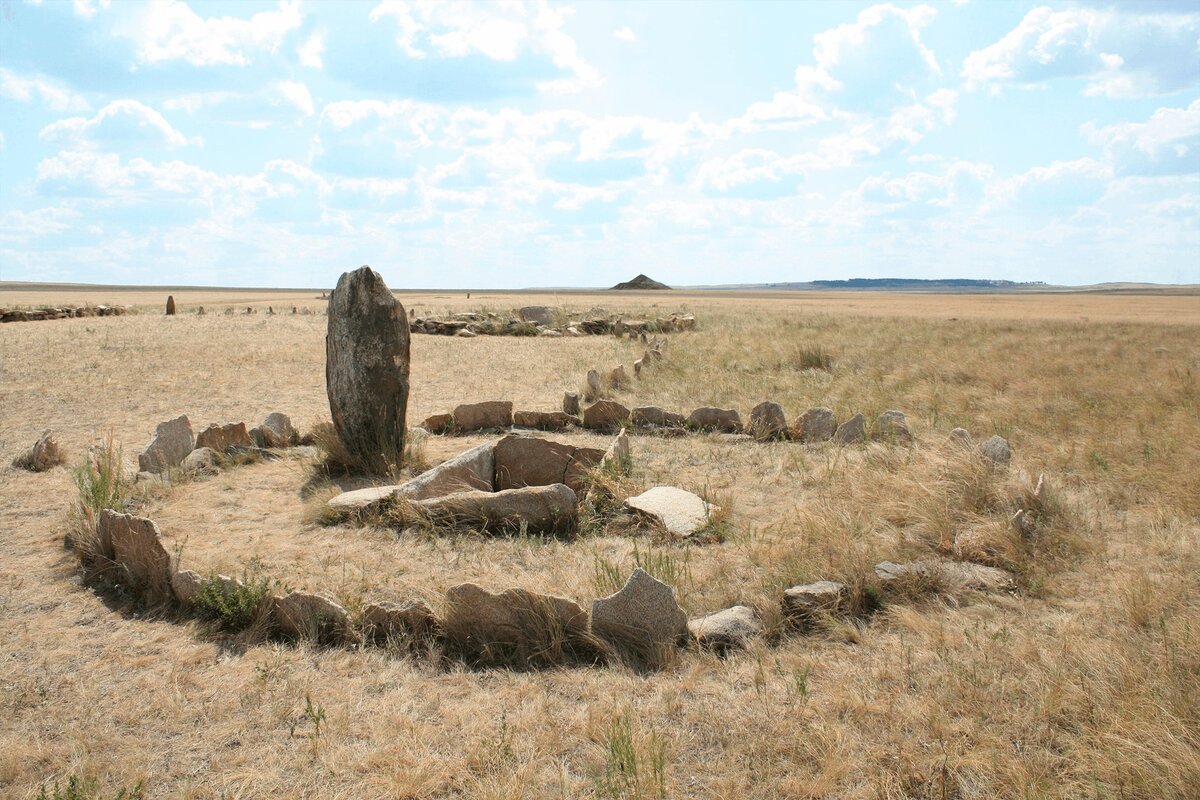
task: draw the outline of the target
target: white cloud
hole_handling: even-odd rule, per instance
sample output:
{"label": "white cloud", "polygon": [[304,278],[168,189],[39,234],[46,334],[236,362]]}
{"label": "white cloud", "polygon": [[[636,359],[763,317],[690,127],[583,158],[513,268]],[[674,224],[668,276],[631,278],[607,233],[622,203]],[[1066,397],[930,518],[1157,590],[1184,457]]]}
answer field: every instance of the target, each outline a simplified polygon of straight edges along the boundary
{"label": "white cloud", "polygon": [[59,120],[43,128],[38,137],[44,141],[65,143],[85,147],[93,147],[100,144],[136,141],[168,147],[179,147],[189,143],[187,137],[168,123],[159,112],[133,99],[124,99],[111,102],[90,118],[74,117]]}
{"label": "white cloud", "polygon": [[33,102],[35,98],[50,110],[78,112],[90,110],[90,105],[84,97],[63,84],[41,75],[20,75],[0,66],[0,96],[23,102]]}
{"label": "white cloud", "polygon": [[628,25],[614,30],[612,35],[617,39],[629,43],[633,43],[637,41],[637,35]]}
{"label": "white cloud", "polygon": [[298,109],[306,116],[312,116],[314,112],[314,105],[310,92],[305,84],[297,81],[280,81],[274,84],[274,91],[287,103]]}
{"label": "white cloud", "polygon": [[101,10],[108,10],[111,5],[111,0],[73,0],[73,9],[75,14],[80,17],[86,19],[91,19]]}
{"label": "white cloud", "polygon": [[1101,127],[1089,122],[1082,126],[1081,133],[1091,143],[1103,146],[1118,175],[1195,174],[1200,170],[1200,100],[1195,100],[1185,108],[1158,108],[1145,123],[1124,123]]}
{"label": "white cloud", "polygon": [[804,154],[784,158],[772,150],[747,148],[741,150],[729,157],[711,159],[702,164],[697,171],[694,183],[697,189],[726,193],[749,189],[755,192],[776,195],[794,186],[794,181],[785,185],[785,178],[802,176],[808,157]]}
{"label": "white cloud", "polygon": [[199,17],[184,0],[154,0],[141,15],[135,27],[128,33],[139,43],[138,58],[143,64],[182,60],[196,66],[217,65],[249,65],[258,52],[276,52],[286,34],[299,27],[302,21],[298,0],[280,0],[276,10],[256,13],[249,18],[228,17]]}
{"label": "white cloud", "polygon": [[1112,167],[1108,164],[1091,158],[1082,158],[1070,161],[1057,161],[1045,166],[1035,166],[1024,172],[996,182],[990,187],[989,208],[1008,208],[1022,212],[1036,214],[1067,214],[1082,206],[1088,205],[1100,199],[1113,175]]}
{"label": "white cloud", "polygon": [[1031,10],[1014,29],[992,45],[967,55],[961,72],[969,88],[1010,84],[1029,88],[1057,78],[1081,78],[1088,81],[1084,93],[1114,98],[1133,98],[1173,92],[1200,83],[1200,72],[1196,71],[1197,44],[1200,33],[1200,15],[1129,14],[1081,7],[1056,11],[1046,6]]}
{"label": "white cloud", "polygon": [[323,56],[325,48],[324,36],[320,33],[314,33],[297,50],[297,55],[301,65],[320,69],[323,65]]}
{"label": "white cloud", "polygon": [[369,19],[374,23],[388,18],[397,26],[396,44],[411,58],[459,58],[478,53],[494,61],[511,62],[528,53],[546,56],[559,68],[570,74],[569,78],[543,82],[539,87],[544,91],[570,91],[599,84],[599,73],[579,55],[576,41],[563,30],[570,8],[553,8],[544,0],[518,1],[487,5],[462,2],[409,2],[405,0],[384,0],[370,11]]}

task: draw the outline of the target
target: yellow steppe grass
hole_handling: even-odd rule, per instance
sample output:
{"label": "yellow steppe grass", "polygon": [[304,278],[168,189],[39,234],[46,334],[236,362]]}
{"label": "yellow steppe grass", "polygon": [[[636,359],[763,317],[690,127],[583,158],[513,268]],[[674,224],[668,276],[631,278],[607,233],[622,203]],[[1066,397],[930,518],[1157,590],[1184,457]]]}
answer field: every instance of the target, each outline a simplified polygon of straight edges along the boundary
{"label": "yellow steppe grass", "polygon": [[[490,672],[382,650],[324,650],[217,636],[205,625],[109,605],[84,586],[62,538],[74,490],[69,472],[0,471],[0,635],[6,646],[0,665],[0,794],[24,798],[72,775],[95,781],[107,795],[142,781],[150,797],[656,797],[666,797],[1181,798],[1200,795],[1200,304],[1195,297],[894,295],[517,294],[400,294],[421,313],[553,302],[651,315],[685,309],[698,315],[701,331],[670,336],[663,360],[615,399],[687,412],[701,404],[749,410],[764,399],[780,401],[791,420],[809,405],[830,405],[841,419],[896,408],[907,412],[918,446],[802,447],[796,444],[733,444],[711,437],[634,437],[635,486],[681,485],[730,507],[722,542],[684,547],[652,536],[595,535],[572,541],[456,536],[315,524],[315,507],[336,488],[312,483],[311,465],[295,460],[250,465],[150,496],[143,508],[192,569],[238,574],[247,569],[301,587],[330,591],[353,609],[365,600],[423,597],[440,609],[445,588],[462,581],[564,594],[587,604],[639,558],[672,580],[691,616],[741,603],[758,607],[773,635],[727,660],[692,650],[649,677],[618,668]],[[183,312],[205,301],[209,316],[162,317],[159,298],[111,292],[82,300],[150,303],[136,316],[0,326],[0,454],[5,464],[51,426],[74,461],[110,431],[131,461],[159,421],[187,412],[196,427],[286,411],[303,431],[325,418],[322,316],[223,316],[218,301],[175,294]],[[512,399],[518,408],[553,410],[590,367],[629,366],[643,348],[617,339],[414,338],[410,422],[472,400]],[[893,598],[879,614],[800,637],[779,627],[782,589],[822,577],[846,581],[873,598],[872,564],[947,552],[962,533],[1019,578],[1015,596],[912,592]],[[999,476],[944,443],[954,426],[967,427],[979,442],[998,432],[1014,444],[1013,468]],[[1054,506],[1030,544],[1005,523],[1044,471]],[[238,296],[259,307],[322,306],[312,292]],[[435,462],[484,439],[428,438],[424,454]],[[814,350],[832,358],[831,371],[802,369]],[[579,433],[551,437],[601,447],[607,438]]]}

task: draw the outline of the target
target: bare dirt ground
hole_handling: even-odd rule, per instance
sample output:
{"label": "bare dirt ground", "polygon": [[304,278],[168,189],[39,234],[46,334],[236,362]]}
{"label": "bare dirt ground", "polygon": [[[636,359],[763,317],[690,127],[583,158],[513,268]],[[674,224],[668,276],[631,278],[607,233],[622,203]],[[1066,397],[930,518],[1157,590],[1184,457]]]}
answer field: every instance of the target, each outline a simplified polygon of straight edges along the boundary
{"label": "bare dirt ground", "polygon": [[[901,408],[918,436],[914,448],[730,444],[711,437],[634,437],[635,484],[669,483],[706,494],[732,509],[724,542],[695,546],[602,533],[573,540],[456,536],[316,524],[314,511],[336,488],[311,484],[311,467],[300,459],[249,465],[150,496],[145,507],[187,566],[202,572],[251,570],[296,586],[331,591],[352,609],[368,599],[424,597],[437,609],[446,588],[463,581],[552,592],[587,602],[611,590],[607,567],[625,573],[650,551],[693,616],[742,602],[776,623],[783,588],[822,577],[863,584],[876,561],[948,553],[956,535],[972,531],[1019,580],[1016,594],[936,593],[894,598],[876,615],[809,634],[772,637],[726,659],[691,650],[651,676],[613,668],[490,672],[377,650],[327,650],[223,637],[203,625],[107,602],[81,583],[76,559],[61,543],[76,490],[68,467],[34,475],[6,465],[50,427],[76,465],[90,445],[111,433],[131,462],[158,422],[186,412],[195,426],[288,412],[302,431],[329,417],[323,382],[325,317],[290,313],[292,306],[321,310],[320,292],[178,291],[179,317],[162,316],[162,291],[0,288],[0,307],[78,302],[139,305],[135,316],[15,323],[0,327],[0,790],[0,796],[27,797],[76,775],[106,797],[142,782],[147,797],[252,797],[1185,798],[1200,794],[1200,300],[1195,296],[620,293],[397,293],[418,314],[543,303],[653,315],[682,309],[697,314],[701,331],[671,335],[662,366],[614,397],[628,406],[656,403],[684,413],[701,404],[748,410],[772,398],[793,418],[810,405],[829,405],[841,418]],[[589,369],[631,364],[642,349],[611,337],[570,339],[414,336],[410,424],[462,402],[511,398],[518,408],[553,410]],[[998,476],[944,447],[952,427],[1008,437],[1016,453],[1011,471]],[[1013,538],[1006,516],[1043,471],[1053,487],[1055,514],[1032,546]],[[483,439],[429,437],[423,451],[433,463]],[[600,446],[605,438],[575,432],[551,437]],[[806,369],[814,350],[832,359],[830,369]],[[250,305],[261,313],[224,315]]]}

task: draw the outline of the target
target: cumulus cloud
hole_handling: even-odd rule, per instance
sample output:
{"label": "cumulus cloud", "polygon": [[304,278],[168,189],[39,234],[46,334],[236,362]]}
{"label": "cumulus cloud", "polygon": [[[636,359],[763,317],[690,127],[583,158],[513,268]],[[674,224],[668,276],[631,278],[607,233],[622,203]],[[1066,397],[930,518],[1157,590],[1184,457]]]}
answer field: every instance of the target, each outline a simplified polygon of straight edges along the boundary
{"label": "cumulus cloud", "polygon": [[274,10],[255,13],[250,18],[230,17],[200,17],[184,0],[154,0],[140,16],[135,25],[126,31],[138,44],[137,58],[140,62],[151,64],[174,61],[184,61],[195,66],[225,65],[242,66],[250,64],[258,54],[276,52],[286,35],[300,26],[303,21],[298,0],[281,0]]}
{"label": "cumulus cloud", "polygon": [[546,57],[569,77],[540,81],[539,88],[545,91],[571,91],[600,83],[598,72],[580,55],[575,39],[563,30],[570,9],[552,7],[544,0],[486,5],[463,2],[408,2],[404,0],[383,0],[369,12],[371,22],[389,21],[396,26],[395,44],[410,58],[462,59],[476,54],[497,62],[513,62],[523,55],[532,54]]}
{"label": "cumulus cloud", "polygon": [[61,143],[91,148],[109,145],[135,143],[173,148],[189,144],[188,138],[173,126],[157,111],[134,99],[123,99],[109,103],[92,117],[74,117],[63,119],[46,126],[40,131],[39,136],[43,141]]}
{"label": "cumulus cloud", "polygon": [[1134,98],[1174,92],[1200,84],[1200,72],[1195,68],[1200,38],[1200,14],[1175,15],[1123,13],[1115,10],[1080,7],[1061,10],[1042,7],[1031,10],[1016,27],[994,44],[971,53],[963,63],[962,74],[969,88],[984,86],[996,88],[1005,85],[1033,87],[1055,79],[1072,78],[1086,80],[1085,93],[1113,98]]}
{"label": "cumulus cloud", "polygon": [[991,188],[991,207],[1032,214],[1070,214],[1080,207],[1095,202],[1101,198],[1113,174],[1110,164],[1089,158],[1068,161],[1055,161],[1048,165],[1039,165],[1008,178],[995,182]]}
{"label": "cumulus cloud", "polygon": [[21,75],[0,66],[0,96],[26,103],[39,102],[44,106],[55,111],[81,112],[90,110],[90,105],[82,95],[75,92],[65,85],[43,75]]}
{"label": "cumulus cloud", "polygon": [[1134,122],[1103,126],[1087,122],[1080,131],[1089,142],[1103,146],[1117,175],[1143,175],[1196,174],[1200,167],[1200,100],[1195,100],[1185,108],[1158,108],[1146,122]]}
{"label": "cumulus cloud", "polygon": [[320,69],[323,65],[323,55],[325,48],[324,36],[320,33],[313,33],[297,50],[297,56],[301,65]]}

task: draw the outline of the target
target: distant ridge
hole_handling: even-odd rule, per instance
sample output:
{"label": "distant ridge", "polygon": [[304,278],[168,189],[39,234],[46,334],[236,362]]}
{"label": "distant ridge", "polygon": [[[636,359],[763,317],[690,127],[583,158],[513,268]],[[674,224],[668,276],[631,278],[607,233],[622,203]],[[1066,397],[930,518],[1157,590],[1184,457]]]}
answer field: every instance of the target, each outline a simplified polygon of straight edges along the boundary
{"label": "distant ridge", "polygon": [[1007,292],[1050,288],[1044,281],[1018,282],[1007,280],[967,279],[864,278],[853,278],[840,280],[817,280],[806,282],[790,282],[755,284],[742,284],[696,287],[707,289],[804,290],[887,290],[910,291],[989,291]]}
{"label": "distant ridge", "polygon": [[653,280],[644,274],[640,274],[630,281],[619,283],[612,287],[615,290],[666,290],[671,288],[660,282]]}

